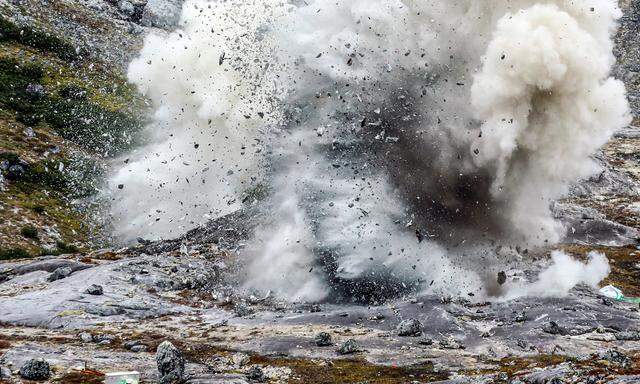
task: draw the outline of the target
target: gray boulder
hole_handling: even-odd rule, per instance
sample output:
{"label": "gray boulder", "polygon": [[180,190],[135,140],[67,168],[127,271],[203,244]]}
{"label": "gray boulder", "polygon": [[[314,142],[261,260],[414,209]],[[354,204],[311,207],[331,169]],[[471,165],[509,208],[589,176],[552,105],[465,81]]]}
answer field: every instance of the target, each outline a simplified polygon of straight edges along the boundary
{"label": "gray boulder", "polygon": [[38,99],[43,98],[46,94],[43,86],[39,84],[28,84],[25,91],[30,97]]}
{"label": "gray boulder", "polygon": [[130,2],[126,0],[122,0],[118,2],[118,10],[124,15],[128,17],[129,17],[133,16],[135,12],[135,8],[133,4]]}
{"label": "gray boulder", "polygon": [[50,366],[45,360],[41,359],[31,359],[22,366],[19,371],[20,376],[24,379],[31,380],[47,380],[50,376]]}
{"label": "gray boulder", "polygon": [[416,319],[407,319],[398,324],[396,329],[399,336],[412,336],[410,337],[420,336],[422,333],[422,324]]}
{"label": "gray boulder", "polygon": [[315,337],[315,344],[320,347],[323,347],[332,345],[332,339],[330,334],[326,332],[319,332]]}
{"label": "gray boulder", "polygon": [[164,341],[157,347],[156,359],[157,367],[160,374],[160,384],[167,384],[179,382],[183,380],[185,365],[185,360],[180,351],[169,341]]}
{"label": "gray boulder", "polygon": [[161,28],[169,30],[174,28],[179,23],[183,0],[149,0],[144,9],[141,22],[144,26]]}
{"label": "gray boulder", "polygon": [[103,287],[99,285],[95,284],[93,284],[86,289],[85,293],[96,296],[103,295]]}
{"label": "gray boulder", "polygon": [[345,355],[357,353],[362,351],[360,347],[357,342],[353,339],[349,339],[343,343],[338,350],[339,355]]}
{"label": "gray boulder", "polygon": [[247,379],[251,382],[257,382],[261,383],[266,381],[266,377],[263,371],[260,367],[256,366],[250,368],[246,375]]}
{"label": "gray boulder", "polygon": [[617,340],[626,341],[640,341],[640,330],[626,330],[628,331],[623,331],[615,334],[615,336]]}
{"label": "gray boulder", "polygon": [[51,282],[66,278],[67,277],[72,273],[72,269],[69,267],[59,267],[50,274],[47,281]]}

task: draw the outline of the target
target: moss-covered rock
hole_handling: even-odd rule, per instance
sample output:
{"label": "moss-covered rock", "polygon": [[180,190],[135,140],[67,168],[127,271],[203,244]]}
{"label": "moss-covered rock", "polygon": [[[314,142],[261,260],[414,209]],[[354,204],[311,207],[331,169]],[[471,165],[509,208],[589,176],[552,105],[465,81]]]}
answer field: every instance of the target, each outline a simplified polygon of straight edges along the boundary
{"label": "moss-covered rock", "polygon": [[61,59],[68,61],[72,61],[79,60],[82,56],[82,50],[73,46],[71,43],[48,32],[36,30],[28,26],[19,26],[4,17],[0,17],[0,42],[10,41],[14,41],[22,44],[28,46],[53,53]]}
{"label": "moss-covered rock", "polygon": [[143,123],[145,101],[117,70],[98,60],[85,60],[83,52],[63,38],[40,28],[40,23],[33,23],[33,27],[21,27],[0,15],[0,170],[4,179],[3,188],[0,192],[0,243],[7,258],[26,257],[30,255],[72,253],[87,249],[93,239],[101,238],[100,229],[92,225],[92,199],[105,181],[105,158],[116,156],[135,145]]}

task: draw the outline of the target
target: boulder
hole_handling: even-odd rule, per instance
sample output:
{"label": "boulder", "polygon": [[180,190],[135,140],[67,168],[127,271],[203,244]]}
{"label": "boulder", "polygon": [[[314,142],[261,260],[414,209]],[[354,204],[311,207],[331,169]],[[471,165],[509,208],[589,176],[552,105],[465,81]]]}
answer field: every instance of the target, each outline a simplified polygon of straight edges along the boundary
{"label": "boulder", "polygon": [[349,339],[343,343],[338,350],[338,353],[342,355],[355,354],[353,353],[361,352],[361,349],[357,342],[353,339]]}
{"label": "boulder", "polygon": [[90,295],[94,295],[96,296],[103,295],[103,287],[99,285],[95,284],[90,285],[84,292]]}
{"label": "boulder", "polygon": [[149,0],[146,5],[143,12],[141,21],[142,25],[150,27],[155,27],[169,30],[174,28],[179,23],[183,0]]}
{"label": "boulder", "polygon": [[133,16],[135,12],[135,8],[133,4],[129,1],[125,0],[120,0],[122,1],[119,1],[117,6],[119,11],[124,15],[129,18]]}
{"label": "boulder", "polygon": [[422,324],[416,319],[407,319],[398,324],[396,329],[399,336],[412,336],[410,337],[420,336],[422,333]]}
{"label": "boulder", "polygon": [[43,359],[31,359],[22,366],[19,371],[20,376],[24,379],[31,380],[47,380],[50,376],[50,367],[48,363]]}
{"label": "boulder", "polygon": [[326,332],[319,332],[315,337],[315,344],[320,347],[323,347],[332,345],[332,339],[330,334]]}
{"label": "boulder", "polygon": [[246,375],[247,379],[251,382],[257,382],[261,383],[266,381],[266,379],[265,375],[263,371],[260,367],[256,366],[253,366],[253,367],[249,369]]}
{"label": "boulder", "polygon": [[169,341],[164,341],[157,347],[156,359],[157,367],[160,374],[160,384],[168,384],[182,381],[185,367],[185,360],[180,351]]}
{"label": "boulder", "polygon": [[48,276],[48,281],[51,282],[66,278],[67,277],[72,273],[72,269],[69,267],[60,267],[56,269]]}

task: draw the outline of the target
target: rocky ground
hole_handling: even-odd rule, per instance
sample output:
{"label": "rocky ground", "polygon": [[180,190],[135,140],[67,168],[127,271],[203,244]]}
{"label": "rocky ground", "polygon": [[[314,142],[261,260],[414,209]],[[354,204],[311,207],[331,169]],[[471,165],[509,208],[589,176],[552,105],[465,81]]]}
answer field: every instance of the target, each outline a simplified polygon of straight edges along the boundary
{"label": "rocky ground", "polygon": [[[124,249],[101,248],[91,222],[91,205],[99,193],[102,173],[109,162],[138,139],[123,134],[143,124],[145,103],[125,81],[122,73],[149,28],[173,28],[180,1],[27,0],[0,2],[2,29],[0,40],[0,258],[0,323],[0,383],[29,382],[26,378],[65,383],[101,383],[106,372],[135,370],[141,372],[143,382],[167,382],[180,376],[188,383],[406,383],[410,382],[489,383],[640,383],[640,308],[635,304],[611,301],[588,287],[577,287],[564,299],[527,298],[508,302],[481,302],[432,296],[411,296],[377,305],[284,303],[269,296],[241,295],[233,289],[237,250],[261,218],[255,209],[247,208],[173,240],[141,243]],[[575,186],[570,197],[555,204],[556,215],[572,229],[561,248],[579,258],[592,249],[607,254],[613,271],[604,284],[613,284],[630,296],[640,296],[640,264],[638,242],[640,226],[640,130],[633,125],[618,133],[599,156],[602,173]],[[626,13],[615,51],[620,61],[615,74],[626,82],[636,115],[640,109],[640,51],[636,33],[640,26],[640,4],[622,0]],[[530,250],[521,273],[532,277],[546,262],[550,249]],[[99,136],[90,136],[81,122],[88,119],[99,128]],[[83,119],[56,119],[53,111],[67,110]]]}

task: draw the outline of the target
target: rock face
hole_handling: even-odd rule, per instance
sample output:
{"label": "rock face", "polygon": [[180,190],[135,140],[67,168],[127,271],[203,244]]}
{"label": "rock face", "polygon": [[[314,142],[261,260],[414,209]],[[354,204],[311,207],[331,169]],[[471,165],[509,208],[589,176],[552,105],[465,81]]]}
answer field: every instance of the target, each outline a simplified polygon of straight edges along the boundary
{"label": "rock face", "polygon": [[180,351],[169,341],[165,341],[159,345],[157,349],[156,360],[158,370],[160,374],[160,383],[165,384],[180,382],[183,378],[185,366],[185,361]]}
{"label": "rock face", "polygon": [[149,0],[144,9],[141,22],[144,26],[161,28],[164,29],[171,29],[178,24],[182,8],[183,0]]}
{"label": "rock face", "polygon": [[21,377],[28,380],[47,380],[50,376],[50,366],[45,360],[41,359],[32,359],[28,361],[21,367],[19,372]]}
{"label": "rock face", "polygon": [[409,319],[403,321],[398,325],[396,329],[399,336],[404,336],[402,337],[409,336],[414,337],[422,335],[422,324],[416,319]]}

